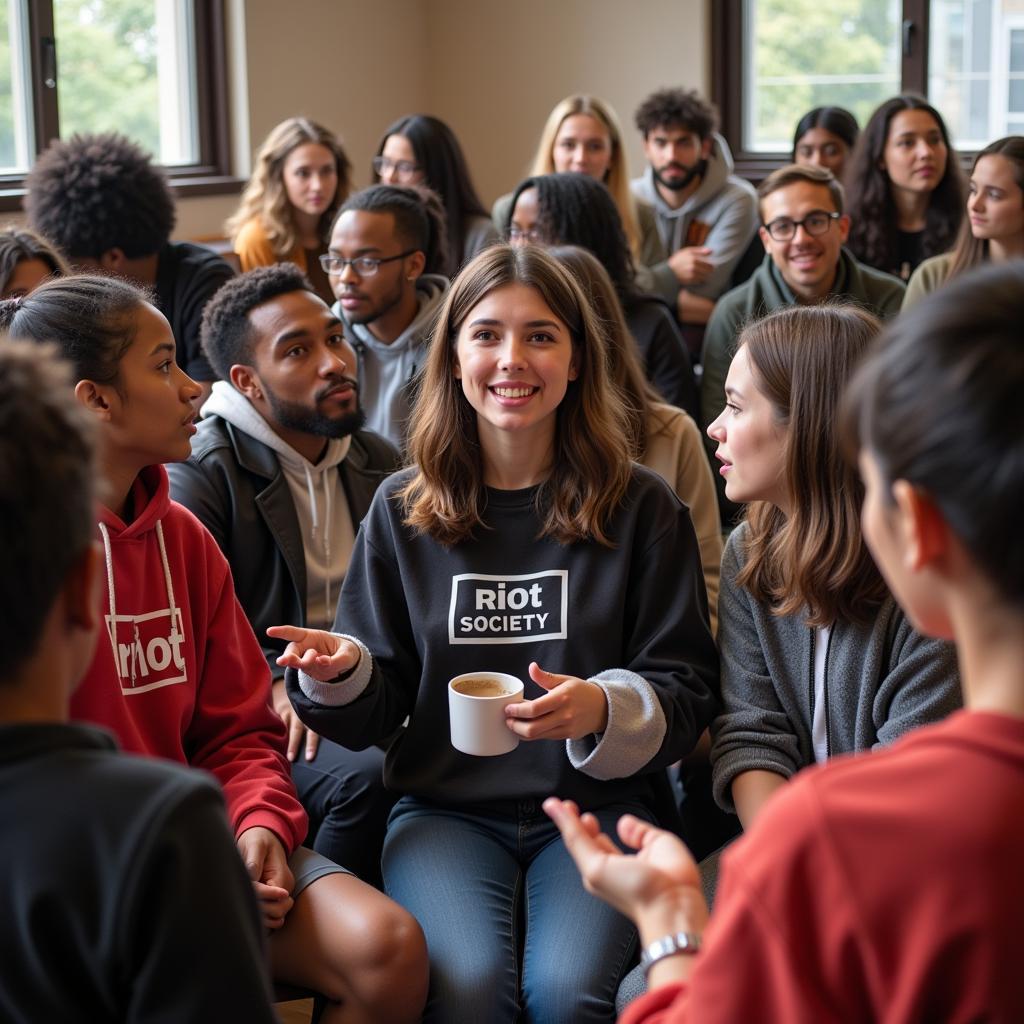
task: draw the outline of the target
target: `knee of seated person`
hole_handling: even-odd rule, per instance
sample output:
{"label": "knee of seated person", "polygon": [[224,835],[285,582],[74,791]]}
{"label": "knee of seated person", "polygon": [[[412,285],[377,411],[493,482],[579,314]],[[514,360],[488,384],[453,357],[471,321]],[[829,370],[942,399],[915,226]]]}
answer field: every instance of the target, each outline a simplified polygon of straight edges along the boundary
{"label": "knee of seated person", "polygon": [[[618,981],[612,984],[609,979],[578,976],[563,958],[554,958],[545,964],[532,963],[529,977],[523,977],[523,1000],[531,1012],[531,1019],[556,1021],[569,1020],[576,1022],[606,1020],[612,1012]],[[608,991],[598,991],[603,985]]]}
{"label": "knee of seated person", "polygon": [[349,980],[358,973],[358,986],[366,999],[375,1000],[374,994],[387,1001],[400,996],[403,988],[416,990],[416,980],[420,978],[425,995],[428,972],[428,958],[426,942],[421,927],[414,917],[397,904],[381,897],[371,911],[360,912],[353,916],[350,937],[352,956],[347,974]]}

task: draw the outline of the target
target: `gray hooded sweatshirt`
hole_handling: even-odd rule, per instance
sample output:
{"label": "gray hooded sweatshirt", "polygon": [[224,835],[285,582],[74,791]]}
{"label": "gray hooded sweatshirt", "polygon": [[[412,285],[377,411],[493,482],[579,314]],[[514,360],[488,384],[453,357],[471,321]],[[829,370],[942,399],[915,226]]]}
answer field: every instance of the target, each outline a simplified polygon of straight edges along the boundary
{"label": "gray hooded sweatshirt", "polygon": [[359,356],[358,376],[362,403],[367,415],[366,427],[388,438],[400,449],[404,448],[414,392],[414,380],[425,361],[426,349],[440,306],[448,291],[448,280],[440,275],[424,274],[416,282],[419,307],[417,314],[402,334],[389,344],[380,341],[372,333],[367,324],[351,324],[339,301],[331,309],[344,325],[345,333]]}
{"label": "gray hooded sweatshirt", "polygon": [[[724,138],[715,133],[705,172],[698,188],[678,210],[669,207],[658,192],[652,169],[648,166],[644,174],[630,183],[634,195],[653,207],[658,232],[665,251],[671,255],[683,247],[700,245],[709,248],[714,269],[708,279],[698,285],[687,286],[692,294],[714,300],[729,287],[734,269],[756,233],[759,217],[756,192],[750,183],[732,174],[733,164],[731,153]],[[681,284],[666,260],[649,268],[649,277],[644,283],[674,308]]]}

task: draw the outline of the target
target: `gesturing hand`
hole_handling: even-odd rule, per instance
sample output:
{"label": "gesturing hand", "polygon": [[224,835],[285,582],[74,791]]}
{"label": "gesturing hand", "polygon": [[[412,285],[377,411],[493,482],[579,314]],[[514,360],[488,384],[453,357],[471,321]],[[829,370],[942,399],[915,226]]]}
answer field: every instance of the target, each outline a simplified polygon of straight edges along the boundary
{"label": "gesturing hand", "polygon": [[326,631],[285,625],[268,627],[267,636],[288,641],[286,648],[277,661],[278,665],[297,669],[322,682],[329,682],[356,666],[360,659],[360,650],[355,644]]}
{"label": "gesturing hand", "polygon": [[608,715],[607,700],[600,686],[577,677],[549,673],[534,662],[529,665],[529,677],[549,692],[540,698],[509,704],[506,708],[506,720],[509,728],[523,739],[579,739],[590,734],[603,732],[607,726]]}
{"label": "gesturing hand", "polygon": [[619,819],[617,831],[624,844],[638,851],[635,855],[622,853],[607,835],[602,833],[596,818],[588,813],[581,816],[575,803],[551,797],[544,801],[543,808],[560,830],[567,848],[579,869],[586,888],[632,919],[652,939],[673,931],[702,931],[708,915],[702,892],[699,870],[685,845],[675,836],[632,815],[625,815]]}

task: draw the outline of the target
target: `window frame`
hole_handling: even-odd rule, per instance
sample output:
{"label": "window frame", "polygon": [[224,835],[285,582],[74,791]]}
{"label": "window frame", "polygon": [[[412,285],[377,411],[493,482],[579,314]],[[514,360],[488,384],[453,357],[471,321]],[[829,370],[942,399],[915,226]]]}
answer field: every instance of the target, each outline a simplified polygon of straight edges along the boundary
{"label": "window frame", "polygon": [[[231,173],[231,147],[229,114],[226,15],[224,0],[195,0],[194,13],[197,133],[199,156],[195,163],[164,168],[176,198],[235,193],[242,182]],[[29,86],[31,90],[35,156],[39,155],[59,133],[58,101],[57,88],[45,84],[56,54],[53,0],[28,0]],[[25,193],[25,174],[0,174],[0,212],[20,211]]]}
{"label": "window frame", "polygon": [[[715,0],[711,5],[711,97],[720,112],[720,130],[729,142],[733,157],[736,174],[758,184],[773,171],[790,162],[790,152],[756,152],[746,149],[743,143],[743,70],[744,0]],[[930,7],[928,0],[903,0],[901,21],[902,31],[901,90],[927,96]],[[966,168],[973,162],[974,152],[959,151]]]}

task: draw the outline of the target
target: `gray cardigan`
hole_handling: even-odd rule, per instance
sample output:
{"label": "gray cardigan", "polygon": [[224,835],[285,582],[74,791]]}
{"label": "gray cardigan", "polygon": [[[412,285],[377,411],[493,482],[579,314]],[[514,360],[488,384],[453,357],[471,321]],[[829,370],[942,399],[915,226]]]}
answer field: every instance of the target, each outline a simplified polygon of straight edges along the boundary
{"label": "gray cardigan", "polygon": [[[733,811],[731,785],[736,776],[748,770],[767,770],[788,778],[814,761],[811,733],[814,692],[814,631],[800,615],[778,616],[735,582],[745,560],[744,545],[748,530],[745,522],[730,535],[723,558],[719,598],[722,711],[712,726],[713,792],[720,806]],[[829,755],[859,751],[887,744],[913,728],[942,719],[962,704],[955,650],[951,644],[917,634],[891,595],[868,626],[839,621],[832,624],[826,664],[827,731]]]}

